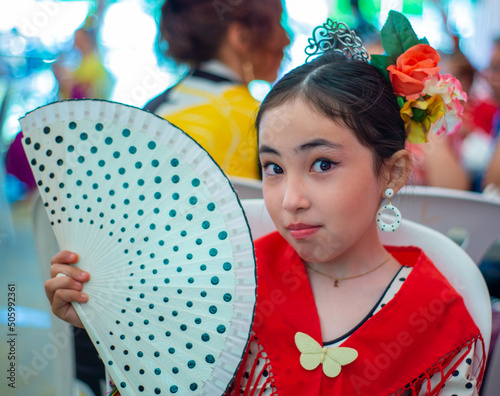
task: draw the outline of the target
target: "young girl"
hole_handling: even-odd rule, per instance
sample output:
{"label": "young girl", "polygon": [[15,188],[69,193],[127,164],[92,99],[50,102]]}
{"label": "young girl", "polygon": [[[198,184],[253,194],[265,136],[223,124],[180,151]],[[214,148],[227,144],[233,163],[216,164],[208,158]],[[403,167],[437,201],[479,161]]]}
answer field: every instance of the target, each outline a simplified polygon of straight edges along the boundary
{"label": "young girl", "polygon": [[[264,201],[278,231],[255,242],[258,272],[257,311],[250,351],[233,385],[233,390],[244,389],[246,394],[312,395],[373,395],[410,394],[471,395],[477,393],[484,364],[475,360],[475,350],[482,347],[481,335],[464,306],[462,299],[437,270],[421,250],[415,247],[388,247],[381,244],[377,233],[376,216],[388,188],[396,192],[405,184],[411,168],[410,154],[405,149],[405,128],[391,85],[371,64],[334,54],[327,54],[292,71],[276,84],[261,106],[258,118],[260,160],[263,168]],[[309,364],[307,355],[318,351],[327,357]],[[272,316],[267,317],[258,308],[273,302]],[[443,314],[438,317],[429,314],[429,307],[442,306]],[[332,363],[328,353],[338,362]]]}
{"label": "young girl", "polygon": [[[255,241],[258,282],[256,313],[248,350],[228,393],[250,395],[477,395],[484,370],[484,360],[475,357],[484,353],[481,334],[466,309],[462,299],[419,248],[382,246],[378,235],[377,214],[384,198],[392,196],[405,184],[411,169],[411,157],[404,147],[408,128],[400,114],[400,108],[390,82],[371,64],[332,53],[328,53],[295,69],[278,82],[263,102],[257,118],[260,161],[262,165],[265,203],[278,231]],[[69,302],[85,302],[87,297],[80,291],[89,275],[62,263],[74,263],[77,256],[67,251],[54,256],[51,274],[53,278],[46,283],[47,294],[57,315],[76,325],[82,326]],[[61,271],[70,276],[54,278]],[[431,314],[439,308],[440,315]]]}

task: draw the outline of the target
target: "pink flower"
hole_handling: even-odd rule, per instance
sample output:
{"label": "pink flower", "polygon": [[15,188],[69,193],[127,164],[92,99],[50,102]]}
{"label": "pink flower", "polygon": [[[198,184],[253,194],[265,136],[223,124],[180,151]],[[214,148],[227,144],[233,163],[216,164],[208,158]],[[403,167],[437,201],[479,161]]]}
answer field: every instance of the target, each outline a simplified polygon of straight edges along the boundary
{"label": "pink flower", "polygon": [[457,132],[460,128],[462,124],[463,107],[459,101],[455,99],[449,105],[445,105],[446,109],[444,115],[431,125],[430,131],[434,132],[436,135],[440,135],[444,133],[451,134]]}
{"label": "pink flower", "polygon": [[440,118],[431,126],[431,130],[438,135],[445,133],[452,134],[456,132],[461,127],[462,123],[463,106],[459,101],[467,101],[467,95],[462,90],[459,80],[450,75],[436,75],[431,77],[424,79],[424,88],[422,92],[425,95],[433,96],[437,95],[441,97],[445,106],[445,111],[444,116]]}
{"label": "pink flower", "polygon": [[467,94],[462,91],[462,87],[460,81],[451,75],[448,74],[443,76],[438,74],[424,79],[423,81],[424,85],[422,92],[423,96],[427,95],[432,96],[437,95],[441,96],[446,106],[454,100],[460,100],[467,101]]}

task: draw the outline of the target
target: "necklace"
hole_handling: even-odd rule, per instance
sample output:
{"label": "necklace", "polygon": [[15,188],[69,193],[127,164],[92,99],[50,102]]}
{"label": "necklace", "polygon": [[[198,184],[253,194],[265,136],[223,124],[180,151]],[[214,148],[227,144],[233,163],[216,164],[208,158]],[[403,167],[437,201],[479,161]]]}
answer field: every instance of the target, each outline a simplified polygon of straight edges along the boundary
{"label": "necklace", "polygon": [[389,255],[384,261],[375,267],[366,272],[361,274],[343,278],[336,278],[319,271],[315,269],[308,264],[307,265],[308,268],[317,273],[324,276],[329,278],[334,281],[334,287],[338,287],[339,280],[340,281],[341,281],[360,277],[368,274],[376,270],[386,263],[386,261],[387,263],[392,256],[393,255]]}

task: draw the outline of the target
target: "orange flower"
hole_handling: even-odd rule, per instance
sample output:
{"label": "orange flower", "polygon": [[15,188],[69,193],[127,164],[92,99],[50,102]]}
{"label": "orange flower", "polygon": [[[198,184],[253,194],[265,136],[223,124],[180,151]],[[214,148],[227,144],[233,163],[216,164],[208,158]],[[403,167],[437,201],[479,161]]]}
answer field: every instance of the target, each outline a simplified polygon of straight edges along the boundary
{"label": "orange flower", "polygon": [[390,65],[387,69],[390,74],[390,79],[395,93],[401,96],[405,96],[407,100],[416,100],[421,94],[424,87],[423,80],[438,73],[441,67],[437,66],[440,59],[437,51],[430,46],[425,44],[419,44],[410,48],[398,57],[396,65]]}

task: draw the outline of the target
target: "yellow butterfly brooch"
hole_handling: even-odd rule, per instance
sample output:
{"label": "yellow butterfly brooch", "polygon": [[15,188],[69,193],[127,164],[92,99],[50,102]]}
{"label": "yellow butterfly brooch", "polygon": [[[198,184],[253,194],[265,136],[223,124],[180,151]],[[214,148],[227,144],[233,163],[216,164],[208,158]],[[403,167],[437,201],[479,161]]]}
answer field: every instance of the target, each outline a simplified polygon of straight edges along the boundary
{"label": "yellow butterfly brooch", "polygon": [[295,344],[301,353],[300,362],[303,368],[307,370],[312,370],[318,367],[319,364],[322,364],[323,371],[326,376],[333,378],[337,376],[341,371],[342,366],[346,365],[353,362],[358,357],[358,353],[355,349],[347,347],[335,347],[329,348],[321,346],[315,339],[304,333],[298,331],[295,335]]}

